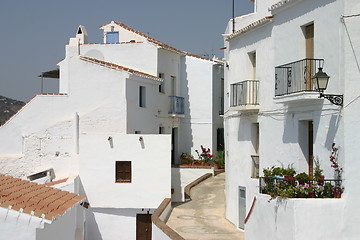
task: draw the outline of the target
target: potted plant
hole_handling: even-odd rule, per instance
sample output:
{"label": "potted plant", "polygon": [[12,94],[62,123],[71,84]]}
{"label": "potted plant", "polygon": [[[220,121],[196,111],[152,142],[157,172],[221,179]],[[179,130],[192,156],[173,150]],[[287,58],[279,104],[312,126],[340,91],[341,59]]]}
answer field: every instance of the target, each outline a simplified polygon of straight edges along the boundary
{"label": "potted plant", "polygon": [[288,166],[286,169],[283,169],[283,175],[285,180],[289,183],[293,184],[295,183],[295,179],[294,177],[296,173],[295,169],[293,168],[293,164],[289,165]]}
{"label": "potted plant", "polygon": [[306,194],[306,192],[303,186],[304,185],[298,185],[294,187],[293,186],[295,196],[299,198],[304,198]]}
{"label": "potted plant", "polygon": [[295,176],[295,179],[300,183],[298,184],[303,185],[309,181],[309,177],[308,174],[307,174],[304,172],[300,173]]}
{"label": "potted plant", "polygon": [[191,165],[193,163],[194,159],[194,158],[191,154],[187,153],[182,153],[180,157],[181,163],[183,165]]}
{"label": "potted plant", "polygon": [[320,162],[318,157],[317,156],[314,160],[315,165],[314,172],[314,177],[316,181],[317,181],[319,185],[323,185],[324,183],[324,175],[322,175],[323,170],[320,167]]}
{"label": "potted plant", "polygon": [[213,156],[210,152],[210,148],[206,148],[201,145],[201,152],[200,154],[198,150],[195,150],[195,151],[197,154],[200,161],[207,165],[209,165],[212,161],[213,163]]}
{"label": "potted plant", "polygon": [[334,197],[335,198],[341,198],[341,196],[343,192],[344,188],[340,186],[335,186],[331,188],[333,189],[332,190]]}
{"label": "potted plant", "polygon": [[268,183],[271,178],[273,178],[275,176],[273,171],[275,167],[276,166],[271,166],[273,167],[264,168],[263,171],[265,183]]}
{"label": "potted plant", "polygon": [[225,166],[225,155],[223,150],[219,151],[218,151],[216,156],[215,159],[213,159],[214,162],[219,165],[219,168],[223,169]]}

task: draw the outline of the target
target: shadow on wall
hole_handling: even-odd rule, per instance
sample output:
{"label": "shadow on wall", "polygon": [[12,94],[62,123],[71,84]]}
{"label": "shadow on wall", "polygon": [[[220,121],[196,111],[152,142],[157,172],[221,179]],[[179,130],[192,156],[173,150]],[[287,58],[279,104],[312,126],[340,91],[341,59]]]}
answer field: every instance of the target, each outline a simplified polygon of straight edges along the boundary
{"label": "shadow on wall", "polygon": [[183,193],[182,192],[181,183],[180,168],[173,168],[171,169],[172,173],[171,178],[172,178],[171,183],[171,188],[175,189],[171,197],[172,198],[172,202],[182,202]]}
{"label": "shadow on wall", "polygon": [[330,119],[329,124],[327,135],[325,143],[325,147],[330,151],[331,151],[332,145],[334,141],[336,134],[338,130],[341,118],[340,113],[337,115],[332,115]]}
{"label": "shadow on wall", "polygon": [[183,152],[191,153],[191,148],[194,147],[193,138],[192,126],[190,122],[187,122],[188,119],[191,119],[191,110],[190,112],[191,107],[189,91],[189,85],[186,67],[186,57],[181,57],[180,66],[181,79],[180,80],[181,84],[180,88],[181,96],[184,97],[184,108],[185,118],[181,119],[181,123],[182,123],[180,127],[179,136],[182,141],[180,141],[179,155]]}
{"label": "shadow on wall", "polygon": [[[85,210],[85,239],[103,240],[97,223],[95,219],[95,216],[91,207],[91,202],[89,208]],[[78,177],[79,185],[79,194],[85,196],[87,199],[87,196],[83,187],[80,177]]]}

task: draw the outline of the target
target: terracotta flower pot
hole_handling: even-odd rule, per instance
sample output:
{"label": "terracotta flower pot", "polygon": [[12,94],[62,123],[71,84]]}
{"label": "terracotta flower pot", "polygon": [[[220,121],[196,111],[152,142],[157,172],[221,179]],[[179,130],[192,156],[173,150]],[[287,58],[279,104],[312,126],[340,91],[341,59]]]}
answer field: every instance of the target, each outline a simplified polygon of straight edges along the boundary
{"label": "terracotta flower pot", "polygon": [[340,192],[334,192],[334,198],[341,198],[342,193]]}
{"label": "terracotta flower pot", "polygon": [[311,198],[315,198],[315,192],[314,191],[310,191],[309,194],[310,199]]}

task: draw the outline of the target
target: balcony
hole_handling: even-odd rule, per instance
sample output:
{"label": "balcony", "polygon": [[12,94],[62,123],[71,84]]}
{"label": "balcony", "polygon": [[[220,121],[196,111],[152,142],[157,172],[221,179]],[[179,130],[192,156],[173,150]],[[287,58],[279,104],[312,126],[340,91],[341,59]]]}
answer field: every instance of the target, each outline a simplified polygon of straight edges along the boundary
{"label": "balcony", "polygon": [[237,110],[244,111],[248,110],[253,111],[258,111],[259,109],[259,81],[257,80],[245,80],[247,81],[238,82],[240,83],[231,84],[231,93],[230,106],[232,110]]}
{"label": "balcony", "polygon": [[324,62],[324,59],[310,59],[306,58],[308,59],[304,59],[290,63],[275,67],[275,101],[279,103],[283,103],[295,101],[314,100],[318,100],[319,94],[314,88],[312,79],[318,68],[323,66]]}
{"label": "balcony", "polygon": [[169,113],[172,117],[184,115],[184,99],[183,97],[175,96],[169,96],[170,100],[170,104]]}

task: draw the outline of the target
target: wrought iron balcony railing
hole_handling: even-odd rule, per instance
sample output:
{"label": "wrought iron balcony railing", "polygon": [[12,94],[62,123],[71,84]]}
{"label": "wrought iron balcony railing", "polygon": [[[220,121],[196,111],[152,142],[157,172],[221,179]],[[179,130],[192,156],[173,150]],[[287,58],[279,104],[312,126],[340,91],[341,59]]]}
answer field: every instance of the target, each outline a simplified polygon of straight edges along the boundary
{"label": "wrought iron balcony railing", "polygon": [[312,79],[318,68],[323,66],[324,59],[307,59],[309,58],[301,60],[275,67],[275,96],[280,96],[289,94],[293,93],[311,91],[309,92],[316,91],[314,88]]}
{"label": "wrought iron balcony railing", "polygon": [[170,100],[170,105],[169,114],[180,114],[180,115],[184,114],[184,99],[183,97],[175,96],[169,96]]}
{"label": "wrought iron balcony railing", "polygon": [[231,95],[230,106],[233,107],[247,105],[259,105],[259,81],[257,80],[245,80],[247,81],[238,82],[240,83],[231,84]]}
{"label": "wrought iron balcony railing", "polygon": [[267,177],[259,177],[259,193],[267,194],[273,197],[281,196],[291,198],[306,198],[310,197],[314,198],[336,198],[340,196],[344,189],[342,186],[342,180],[338,179],[322,179],[314,180],[306,179],[304,180],[291,178],[277,177]]}

